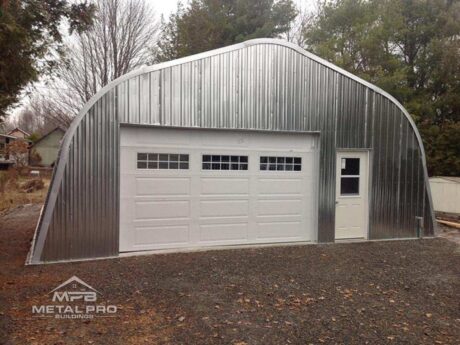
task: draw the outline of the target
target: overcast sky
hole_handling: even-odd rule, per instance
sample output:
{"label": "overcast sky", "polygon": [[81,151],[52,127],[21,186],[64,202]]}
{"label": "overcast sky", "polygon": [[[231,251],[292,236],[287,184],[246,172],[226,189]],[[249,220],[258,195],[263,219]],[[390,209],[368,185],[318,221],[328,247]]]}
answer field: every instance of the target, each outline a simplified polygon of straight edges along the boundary
{"label": "overcast sky", "polygon": [[150,3],[151,3],[154,8],[158,14],[162,14],[166,17],[168,17],[170,13],[172,13],[177,7],[178,0],[145,0]]}
{"label": "overcast sky", "polygon": [[[177,7],[178,0],[145,0],[152,4],[158,14],[163,14],[167,18]],[[316,2],[316,0],[294,0],[297,6],[303,8],[312,8]],[[182,0],[182,4],[187,3],[187,1]],[[248,0],[246,1],[252,1]]]}

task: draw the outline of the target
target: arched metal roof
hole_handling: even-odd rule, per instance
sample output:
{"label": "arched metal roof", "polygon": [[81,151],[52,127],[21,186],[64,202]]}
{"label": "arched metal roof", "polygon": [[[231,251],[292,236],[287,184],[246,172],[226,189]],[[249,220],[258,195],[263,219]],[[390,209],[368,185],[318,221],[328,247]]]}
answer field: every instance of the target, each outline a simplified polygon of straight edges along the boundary
{"label": "arched metal roof", "polygon": [[[361,148],[374,150],[385,141],[386,148],[373,157],[373,185],[375,189],[370,210],[371,226],[377,228],[372,238],[410,237],[403,227],[413,227],[413,215],[425,217],[427,235],[434,232],[434,218],[424,150],[420,135],[410,115],[396,99],[381,89],[322,59],[289,42],[275,39],[255,39],[227,47],[135,70],[109,83],[92,97],[73,121],[64,138],[48,195],[37,226],[30,257],[30,263],[116,255],[118,243],[118,138],[120,124],[129,124],[238,129],[306,131],[321,131],[321,148],[326,152],[321,160],[321,170],[326,176],[321,180],[319,226],[323,234],[319,234],[319,241],[333,241],[335,184],[331,183],[335,177],[333,157],[337,148]],[[381,164],[386,161],[391,168],[391,176],[398,174],[397,188],[394,178],[384,186],[378,187],[378,174],[388,176]],[[394,208],[376,203],[406,204],[407,194],[402,199],[401,192],[411,195],[404,215],[399,216]],[[191,109],[193,118],[175,118],[181,109],[172,110],[179,103],[182,108]],[[255,92],[248,87],[261,86],[265,93],[258,91],[256,100],[252,100],[243,93]],[[398,218],[397,223],[385,221],[379,207]],[[360,135],[356,135],[347,120],[359,127]],[[258,104],[274,99],[266,108],[260,108]],[[221,92],[211,100],[212,88]],[[111,198],[109,207],[101,203],[105,198]],[[213,108],[219,117],[210,119]],[[377,119],[383,128],[375,129]],[[219,85],[208,86],[207,81]],[[106,183],[102,178],[108,178],[111,183]],[[401,230],[390,230],[396,225]],[[144,100],[147,90],[149,101]],[[400,180],[403,172],[405,181]],[[391,185],[391,191],[384,190]]]}

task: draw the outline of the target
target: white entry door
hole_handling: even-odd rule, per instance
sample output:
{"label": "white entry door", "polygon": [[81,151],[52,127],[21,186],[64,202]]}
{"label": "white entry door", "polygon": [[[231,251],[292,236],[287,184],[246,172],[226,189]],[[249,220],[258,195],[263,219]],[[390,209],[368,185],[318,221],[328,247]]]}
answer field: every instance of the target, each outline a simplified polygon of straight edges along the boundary
{"label": "white entry door", "polygon": [[155,128],[121,127],[120,180],[120,251],[130,251],[204,247],[208,246],[283,242],[310,241],[316,239],[318,154],[317,136],[312,134],[290,133],[274,133]]}
{"label": "white entry door", "polygon": [[337,152],[336,179],[336,200],[335,233],[335,239],[367,238],[368,210],[368,152]]}

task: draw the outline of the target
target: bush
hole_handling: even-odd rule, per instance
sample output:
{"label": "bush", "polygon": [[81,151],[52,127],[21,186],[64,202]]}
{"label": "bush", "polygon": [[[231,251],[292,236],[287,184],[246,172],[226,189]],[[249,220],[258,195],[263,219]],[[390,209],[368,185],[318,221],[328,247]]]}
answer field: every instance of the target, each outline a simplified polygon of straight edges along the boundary
{"label": "bush", "polygon": [[10,168],[7,172],[8,178],[8,185],[13,189],[17,189],[18,187],[18,182],[19,172],[18,170],[14,168]]}
{"label": "bush", "polygon": [[29,161],[30,165],[40,165],[42,159],[41,155],[35,150],[33,148],[30,152],[30,154]]}
{"label": "bush", "polygon": [[27,167],[28,159],[28,143],[24,141],[20,140],[15,140],[7,145],[6,148],[7,153],[9,156],[10,160],[12,160],[15,164],[16,169],[17,169],[21,172],[26,165]]}
{"label": "bush", "polygon": [[44,188],[44,183],[42,179],[38,178],[34,179],[33,179],[26,182],[21,186],[21,189],[27,193],[32,193],[32,192],[40,190]]}
{"label": "bush", "polygon": [[18,172],[17,170],[13,168],[14,169],[10,169],[7,171],[0,171],[0,194],[4,194],[6,190],[7,185],[8,186],[12,189],[17,189]]}
{"label": "bush", "polygon": [[9,178],[8,172],[4,171],[0,171],[0,194],[4,194]]}

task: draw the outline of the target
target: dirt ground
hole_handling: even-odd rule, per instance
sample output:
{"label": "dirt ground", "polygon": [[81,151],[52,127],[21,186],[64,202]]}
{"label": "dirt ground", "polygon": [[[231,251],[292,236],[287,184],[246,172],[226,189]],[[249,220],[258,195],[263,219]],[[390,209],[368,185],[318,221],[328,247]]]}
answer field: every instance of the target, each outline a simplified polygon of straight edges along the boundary
{"label": "dirt ground", "polygon": [[[0,215],[0,344],[299,344],[457,344],[460,337],[460,245],[442,238],[422,240],[355,243],[351,244],[315,245],[142,256],[75,263],[23,266],[40,208],[40,205],[27,205]],[[101,292],[106,303],[118,305],[118,311],[114,318],[97,318],[90,320],[66,320],[32,317],[31,308],[34,304],[50,304],[50,291],[74,274]]]}
{"label": "dirt ground", "polygon": [[437,236],[440,237],[445,238],[456,243],[460,246],[460,229],[458,229],[440,224],[438,222],[438,231]]}

